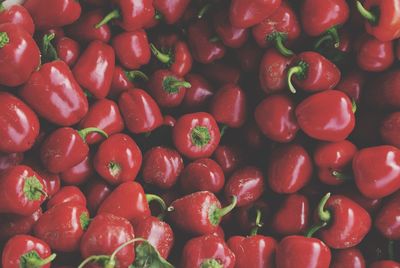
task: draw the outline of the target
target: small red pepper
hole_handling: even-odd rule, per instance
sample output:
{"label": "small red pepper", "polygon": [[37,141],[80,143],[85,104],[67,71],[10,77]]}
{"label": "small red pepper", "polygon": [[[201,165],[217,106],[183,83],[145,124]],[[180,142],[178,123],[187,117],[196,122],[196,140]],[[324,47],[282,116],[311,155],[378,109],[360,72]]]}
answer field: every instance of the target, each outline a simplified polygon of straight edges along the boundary
{"label": "small red pepper", "polygon": [[366,0],[363,4],[359,1],[357,1],[357,8],[362,17],[366,20],[365,25],[366,31],[371,35],[384,42],[389,41],[396,39],[400,37],[400,18],[398,15],[400,11],[400,6],[397,0]]}
{"label": "small red pepper", "polygon": [[292,99],[285,95],[277,94],[266,98],[257,106],[254,113],[254,117],[257,125],[265,136],[274,141],[281,142],[290,142],[295,138],[299,128],[298,124],[297,124],[294,112],[295,107]]}
{"label": "small red pepper", "polygon": [[207,235],[191,239],[185,245],[183,249],[181,260],[181,266],[179,266],[183,268],[204,267],[213,267],[234,268],[236,258],[234,253],[230,250],[228,246],[223,239],[217,236],[213,235]]}
{"label": "small red pepper", "polygon": [[360,250],[356,248],[347,248],[349,249],[344,249],[335,251],[333,252],[332,261],[330,267],[333,268],[352,267],[356,268],[366,268],[366,264],[363,256]]}
{"label": "small red pepper", "polygon": [[130,70],[132,71],[124,70],[121,66],[117,65],[116,65],[114,69],[113,79],[111,84],[111,88],[109,94],[110,97],[114,97],[118,98],[121,93],[128,90],[129,89],[136,88],[136,84],[139,77],[140,79],[141,80],[148,81],[148,78],[146,74],[138,70]]}
{"label": "small red pepper", "polygon": [[236,27],[231,24],[229,20],[229,10],[225,9],[220,9],[213,14],[213,24],[216,34],[227,47],[236,48],[240,47],[247,41],[248,37],[248,30],[243,28]]}
{"label": "small red pepper", "polygon": [[42,144],[40,153],[40,157],[43,164],[49,172],[57,173],[62,172],[80,163],[88,156],[89,148],[85,141],[86,136],[90,133],[97,132],[107,137],[108,135],[102,130],[95,128],[88,128],[78,131],[72,128],[64,127],[65,128],[60,128],[51,133]]}
{"label": "small red pepper", "polygon": [[17,235],[10,239],[6,244],[3,251],[2,256],[2,267],[5,268],[34,267],[50,268],[51,264],[50,263],[56,258],[56,254],[51,254],[51,250],[49,246],[43,241],[32,236],[28,235]]}
{"label": "small red pepper", "polygon": [[56,40],[56,50],[58,57],[59,55],[60,60],[64,61],[67,65],[71,67],[72,66],[76,63],[80,55],[80,47],[79,43],[72,39],[67,37],[63,37]]}
{"label": "small red pepper", "polygon": [[183,168],[183,159],[177,151],[164,147],[158,146],[152,148],[144,154],[142,169],[142,175],[144,182],[148,183],[162,189],[168,189],[172,187],[176,182]]}
{"label": "small red pepper", "polygon": [[100,41],[91,41],[89,45],[79,58],[72,71],[77,82],[92,95],[96,98],[101,99],[106,97],[110,91],[115,65],[115,55],[112,47]]}
{"label": "small red pepper", "polygon": [[200,110],[207,105],[214,93],[213,89],[206,79],[205,80],[203,76],[196,74],[191,73],[186,76],[186,81],[191,84],[191,89],[186,91],[183,102],[184,107],[192,111]]}
{"label": "small red pepper", "polygon": [[95,155],[93,163],[95,169],[98,174],[110,184],[120,184],[127,181],[135,180],[142,163],[142,153],[134,140],[125,134],[119,133],[112,135],[101,143]]}
{"label": "small red pepper", "polygon": [[219,146],[218,146],[214,153],[213,157],[215,160],[221,167],[226,177],[227,176],[229,175],[238,168],[243,162],[242,152],[237,147],[225,145],[221,145]]}
{"label": "small red pepper", "polygon": [[167,0],[154,0],[153,3],[154,7],[161,15],[167,24],[175,24],[184,14],[188,6],[191,2],[190,0],[177,0],[173,1]]}
{"label": "small red pepper", "polygon": [[98,179],[94,179],[90,181],[89,182],[86,188],[85,194],[87,201],[87,205],[91,214],[96,214],[97,209],[104,200],[112,191],[111,187],[105,182],[102,180]]}
{"label": "small red pepper", "polygon": [[94,174],[94,170],[92,166],[92,158],[90,154],[85,158],[85,159],[76,165],[66,170],[59,174],[62,181],[64,183],[68,185],[81,185],[88,181],[90,177]]}
{"label": "small red pepper", "polygon": [[281,193],[295,193],[306,185],[310,181],[313,169],[312,165],[312,161],[306,150],[302,146],[295,144],[289,144],[285,145],[282,145],[276,148],[272,153],[267,169],[267,175],[269,186],[274,192]]}
{"label": "small red pepper", "polygon": [[347,75],[341,78],[341,80],[337,86],[337,89],[344,92],[348,95],[350,99],[354,100],[355,102],[359,102],[363,87],[364,87],[366,80],[366,75],[362,72],[359,70],[353,70],[355,71],[350,71]]}
{"label": "small red pepper", "polygon": [[79,2],[74,0],[28,0],[24,2],[24,7],[28,10],[32,17],[36,28],[42,30],[54,27],[61,27],[72,23],[76,21],[80,17],[81,13],[81,6]]}
{"label": "small red pepper", "polygon": [[303,90],[312,92],[332,89],[340,82],[341,73],[337,66],[320,54],[315,52],[307,51],[308,52],[303,52],[296,56],[296,58],[292,61],[294,62],[293,66],[288,69],[287,81],[289,88],[292,93],[296,93],[296,89],[293,83],[299,88]]}
{"label": "small red pepper", "polygon": [[374,147],[364,148],[357,152],[353,159],[353,169],[355,182],[360,192],[365,196],[369,198],[381,198],[390,195],[400,189],[400,152],[397,148],[392,146],[383,145]]}
{"label": "small red pepper", "polygon": [[89,215],[87,210],[85,207],[68,203],[64,203],[53,207],[45,212],[37,222],[34,227],[34,233],[36,237],[46,242],[54,251],[65,252],[73,252],[79,249],[80,240],[89,223]]}
{"label": "small red pepper", "polygon": [[379,210],[379,212],[376,216],[374,224],[380,233],[386,238],[390,240],[399,240],[400,236],[399,212],[400,211],[399,207],[400,195],[396,194]]}
{"label": "small red pepper", "polygon": [[0,3],[0,24],[9,23],[11,23],[15,25],[18,25],[25,29],[31,36],[34,34],[35,30],[35,26],[33,20],[31,16],[25,7],[21,5],[15,4],[6,8],[3,3]]}
{"label": "small red pepper", "polygon": [[0,241],[5,241],[17,235],[28,234],[32,232],[34,225],[41,216],[42,214],[42,209],[40,208],[30,215],[26,216],[19,215],[13,214],[2,214],[0,221]]}
{"label": "small red pepper", "polygon": [[115,36],[112,41],[112,45],[115,51],[116,56],[122,66],[129,69],[137,69],[144,65],[148,64],[150,60],[151,56],[150,48],[146,32],[143,30],[139,30],[135,31],[129,32],[124,32]]}
{"label": "small red pepper", "polygon": [[186,114],[178,119],[174,127],[172,136],[175,147],[180,153],[189,158],[192,159],[207,157],[211,156],[219,144],[220,138],[220,132],[217,124],[214,118],[210,114],[202,112],[198,112],[200,113]]}
{"label": "small red pepper", "polygon": [[122,93],[119,99],[118,104],[125,122],[126,128],[133,133],[137,134],[150,132],[162,125],[163,121],[163,118],[159,107],[155,101],[148,93],[141,89],[130,89]]}
{"label": "small red pepper", "polygon": [[38,210],[47,197],[46,188],[45,184],[41,177],[28,166],[18,165],[19,166],[12,167],[1,174],[0,179],[0,213],[10,213],[27,216],[31,215]]}
{"label": "small red pepper", "polygon": [[186,166],[182,172],[180,177],[180,181],[181,189],[186,193],[191,193],[199,191],[208,191],[216,194],[221,191],[225,183],[225,177],[221,167],[214,160],[207,158],[202,158],[192,162]]}
{"label": "small red pepper", "polygon": [[84,195],[78,187],[74,186],[65,186],[60,189],[49,201],[46,206],[48,210],[55,206],[62,204],[67,203],[75,205],[79,205],[85,207],[86,207],[86,199]]}

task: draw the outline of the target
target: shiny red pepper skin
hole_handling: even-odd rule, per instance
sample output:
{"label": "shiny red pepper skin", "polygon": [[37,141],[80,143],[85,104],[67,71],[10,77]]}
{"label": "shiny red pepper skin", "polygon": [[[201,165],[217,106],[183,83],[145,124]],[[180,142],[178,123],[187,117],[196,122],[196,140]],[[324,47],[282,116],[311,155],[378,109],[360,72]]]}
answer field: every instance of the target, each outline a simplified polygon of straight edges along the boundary
{"label": "shiny red pepper skin", "polygon": [[77,61],[80,55],[80,47],[79,43],[72,39],[67,37],[62,37],[56,41],[56,49],[58,57],[63,61],[70,67],[74,65]]}
{"label": "shiny red pepper skin", "polygon": [[110,27],[106,24],[98,28],[94,28],[93,26],[104,17],[105,14],[103,9],[98,9],[86,12],[84,16],[82,16],[74,23],[66,27],[65,29],[68,35],[75,40],[84,43],[88,43],[97,40],[107,43],[110,41],[111,35],[111,31]]}
{"label": "shiny red pepper skin", "polygon": [[[252,33],[255,40],[260,47],[266,47],[271,44],[280,45],[286,41],[290,42],[297,39],[300,35],[301,31],[301,27],[296,14],[292,8],[286,1],[282,1],[282,3],[278,9],[274,13],[252,28]],[[291,53],[287,54],[284,55],[288,57]]]}
{"label": "shiny red pepper skin", "polygon": [[55,206],[59,205],[60,204],[67,203],[75,205],[79,205],[85,207],[86,207],[86,199],[84,195],[78,187],[74,186],[65,186],[60,189],[49,201],[46,206],[48,210]]}
{"label": "shiny red pepper skin", "polygon": [[252,1],[244,0],[233,0],[230,5],[229,18],[233,26],[241,28],[247,28],[255,25],[261,22],[266,18],[270,16],[278,9],[281,4],[281,0],[250,0]]}
{"label": "shiny red pepper skin", "polygon": [[381,260],[383,261],[378,261],[371,263],[370,268],[400,268],[400,263],[396,262],[397,261],[387,260]]}
{"label": "shiny red pepper skin", "polygon": [[262,268],[273,268],[275,262],[274,257],[277,244],[276,240],[274,238],[260,235],[253,235],[248,237],[236,236],[231,237],[227,242],[228,246],[232,250],[236,257],[235,268],[243,268],[247,267]]}
{"label": "shiny red pepper skin", "polygon": [[269,94],[288,89],[287,88],[287,71],[293,59],[290,57],[285,57],[274,48],[271,48],[267,50],[262,58],[259,70],[259,79],[262,90],[266,93]]}
{"label": "shiny red pepper skin", "polygon": [[174,1],[166,0],[154,0],[153,3],[155,9],[161,13],[162,17],[168,25],[169,24],[175,24],[183,15],[191,1],[189,0],[172,0]]}
{"label": "shiny red pepper skin", "polygon": [[309,222],[310,212],[309,203],[307,197],[303,195],[299,194],[292,194],[287,196],[280,206],[278,210],[273,217],[272,223],[272,227],[274,231],[281,235],[291,235],[300,234],[305,231],[308,226]]}
{"label": "shiny red pepper skin", "polygon": [[297,107],[295,111],[297,121],[301,129],[309,136],[316,139],[326,141],[339,141],[347,138],[353,130],[355,126],[355,118],[351,101],[343,92],[336,90],[328,90],[312,95],[301,102]]}
{"label": "shiny red pepper skin", "polygon": [[165,69],[159,69],[154,72],[150,78],[148,84],[148,88],[150,93],[161,108],[170,108],[179,106],[182,102],[185,95],[186,89],[190,89],[191,85],[175,74],[169,70]]}
{"label": "shiny red pepper skin", "polygon": [[0,24],[7,23],[11,23],[15,25],[18,25],[25,29],[30,35],[33,35],[35,30],[35,25],[34,25],[32,17],[24,6],[16,4],[6,8],[1,4],[0,5]]}
{"label": "shiny red pepper skin", "polygon": [[374,72],[380,72],[386,70],[393,64],[395,56],[394,53],[393,41],[389,41],[383,42],[378,40],[371,36],[364,34],[357,39],[355,44],[357,55],[357,63],[360,68],[365,71]]}
{"label": "shiny red pepper skin", "polygon": [[301,10],[301,20],[303,29],[307,35],[312,36],[318,36],[329,30],[329,29],[343,25],[349,18],[349,7],[346,0],[328,0],[323,2],[316,0],[307,0],[302,3]]}
{"label": "shiny red pepper skin", "polygon": [[184,268],[201,267],[213,267],[234,268],[235,266],[235,262],[236,258],[234,253],[230,250],[228,246],[223,239],[214,235],[207,235],[191,239],[185,244],[182,255],[180,267]]}
{"label": "shiny red pepper skin", "polygon": [[80,57],[72,70],[77,82],[92,95],[96,98],[101,99],[106,97],[109,93],[113,76],[115,65],[115,55],[112,47],[100,41],[92,41]]}
{"label": "shiny red pepper skin", "polygon": [[172,229],[166,222],[162,221],[156,217],[150,216],[136,223],[134,227],[136,236],[146,239],[160,254],[164,259],[167,259],[172,248],[174,243],[174,234]]}
{"label": "shiny red pepper skin", "polygon": [[[111,84],[111,88],[109,94],[110,97],[114,97],[118,98],[121,93],[128,90],[129,89],[135,88],[134,79],[135,77],[136,79],[135,71],[129,72],[131,71],[125,71],[121,66],[117,65],[116,65],[114,69],[113,80]],[[132,75],[129,74],[131,73]]]}
{"label": "shiny red pepper skin", "polygon": [[[312,51],[306,51],[308,52],[303,52],[297,55],[293,62],[293,66],[288,71],[288,80],[293,80],[295,86],[305,91],[310,91],[312,92],[332,89],[340,82],[341,73],[337,66],[320,54]],[[293,73],[293,77],[291,71],[295,70],[296,67],[298,69]],[[294,94],[295,89],[290,89]]]}
{"label": "shiny red pepper skin", "polygon": [[0,130],[0,151],[4,153],[14,153],[27,151],[34,145],[35,141],[39,134],[40,128],[39,120],[35,113],[26,104],[16,97],[6,92],[0,92]]}
{"label": "shiny red pepper skin", "polygon": [[400,129],[400,114],[399,112],[395,112],[388,115],[382,120],[380,128],[380,135],[385,144],[392,145],[398,147],[400,147],[400,141],[398,133],[399,133]]}
{"label": "shiny red pepper skin", "polygon": [[36,166],[34,165],[33,167],[38,175],[42,178],[47,190],[46,192],[49,197],[51,197],[56,193],[58,192],[61,186],[61,183],[60,178],[58,174],[54,174],[49,172],[42,167],[37,164]]}
{"label": "shiny red pepper skin", "polygon": [[276,148],[272,153],[267,169],[267,175],[269,186],[274,192],[287,194],[296,192],[305,186],[311,178],[312,172],[312,161],[306,150],[302,146],[294,144],[287,144]]}
{"label": "shiny red pepper skin", "polygon": [[366,82],[366,77],[364,73],[358,70],[351,71],[351,72],[345,76],[341,78],[341,80],[337,86],[337,89],[346,93],[349,97],[351,99],[357,102],[360,100],[360,96],[362,92],[362,90]]}
{"label": "shiny red pepper skin", "polygon": [[92,158],[90,154],[83,160],[83,161],[59,174],[61,179],[64,184],[69,185],[81,185],[88,181],[90,177],[94,174],[94,170],[92,166]]}
{"label": "shiny red pepper skin", "polygon": [[191,84],[191,89],[186,91],[183,102],[184,107],[191,110],[200,110],[207,105],[209,101],[214,94],[214,90],[209,83],[203,76],[196,74],[191,73],[185,76],[185,80]]}
{"label": "shiny red pepper skin", "polygon": [[328,268],[330,264],[331,260],[331,253],[329,248],[320,240],[315,238],[311,238],[300,236],[287,236],[278,244],[276,252],[276,267],[279,268],[305,267],[312,268]]}
{"label": "shiny red pepper skin", "polygon": [[149,63],[151,55],[150,48],[146,33],[143,29],[131,32],[124,32],[115,36],[112,41],[112,45],[115,51],[116,56],[122,66],[128,69],[137,69],[146,64]]}
{"label": "shiny red pepper skin", "polygon": [[147,93],[141,89],[131,89],[127,91],[122,93],[119,99],[118,104],[125,122],[126,128],[131,132],[136,134],[150,132],[162,125],[163,119],[160,109],[154,99]]}
{"label": "shiny red pepper skin", "polygon": [[19,86],[27,82],[29,78],[34,71],[40,64],[40,52],[38,47],[30,34],[21,26],[10,23],[0,24],[0,57],[2,60],[0,63],[0,84],[11,87]]}
{"label": "shiny red pepper skin", "polygon": [[264,177],[261,170],[255,167],[248,166],[234,172],[225,185],[225,196],[228,201],[230,197],[235,196],[237,197],[237,207],[242,207],[253,203],[260,198],[264,191]]}
{"label": "shiny red pepper skin", "polygon": [[246,99],[246,95],[242,89],[237,85],[231,84],[227,84],[217,91],[212,100],[210,107],[210,112],[218,123],[223,124],[229,127],[234,128],[238,128],[242,126],[245,122],[246,118],[246,112],[247,106]]}
{"label": "shiny red pepper skin", "polygon": [[10,168],[19,164],[23,161],[24,157],[24,154],[22,153],[4,153],[0,152],[0,173]]}
{"label": "shiny red pepper skin", "polygon": [[190,25],[188,29],[188,39],[189,45],[191,49],[192,55],[195,60],[201,63],[206,64],[210,63],[218,59],[222,59],[225,54],[225,48],[222,43],[218,42],[211,42],[209,38],[212,38],[212,32],[209,30],[211,29],[205,20],[199,20],[194,23]]}
{"label": "shiny red pepper skin", "polygon": [[392,146],[382,145],[383,146],[378,146],[361,149],[354,157],[352,166],[353,168],[355,182],[360,192],[365,196],[369,198],[381,198],[390,195],[400,189],[400,152],[397,148]]}
{"label": "shiny red pepper skin", "polygon": [[281,142],[289,142],[293,140],[296,136],[299,127],[296,121],[294,110],[295,108],[294,103],[291,98],[285,95],[276,94],[268,97],[261,102],[256,108],[254,113],[254,117],[257,125],[265,136],[274,141]]}
{"label": "shiny red pepper skin", "polygon": [[325,211],[329,211],[331,219],[328,220],[328,226],[320,229],[319,236],[324,243],[331,248],[338,249],[349,248],[358,245],[369,231],[371,227],[371,218],[367,211],[352,200],[344,196],[338,195],[332,195],[328,200],[324,207]]}
{"label": "shiny red pepper skin", "polygon": [[45,195],[46,187],[41,177],[28,166],[18,165],[19,166],[12,167],[1,174],[0,179],[0,213],[10,213],[27,216],[32,214],[39,209],[41,204],[45,201],[46,197]]}
{"label": "shiny red pepper skin", "polygon": [[222,216],[227,215],[222,213],[221,203],[213,193],[206,191],[200,191],[182,197],[173,201],[168,209],[168,217],[177,227],[190,233],[197,235],[203,235],[210,234],[216,231],[219,225]]}
{"label": "shiny red pepper skin", "polygon": [[20,94],[23,100],[29,104],[36,113],[52,123],[63,126],[68,126],[76,124],[84,117],[88,110],[88,101],[81,88],[75,79],[67,64],[62,61],[54,61],[54,62],[43,64],[40,70],[33,73],[29,80],[21,90]]}
{"label": "shiny red pepper skin", "polygon": [[45,168],[49,171],[53,173],[57,173],[65,171],[70,168],[78,164],[85,159],[88,154],[89,150],[88,146],[78,132],[78,131],[68,127],[60,128],[51,133],[46,139],[42,145],[40,151],[40,157],[43,164]]}
{"label": "shiny red pepper skin", "polygon": [[218,146],[213,155],[213,157],[215,160],[221,167],[225,175],[225,176],[229,175],[238,168],[242,164],[244,160],[238,147],[236,147],[225,145],[221,145],[219,146]]}
{"label": "shiny red pepper skin", "polygon": [[150,209],[147,201],[145,195],[144,191],[142,187],[139,183],[133,182],[126,182],[121,184],[110,193],[104,200],[101,204],[97,212],[98,214],[105,213],[110,213],[117,216],[125,218],[134,224],[139,221],[144,219],[151,215]]}
{"label": "shiny red pepper skin", "polygon": [[186,114],[178,119],[174,128],[173,129],[172,137],[175,146],[178,151],[185,156],[191,159],[195,159],[207,157],[210,157],[217,147],[220,140],[220,132],[217,124],[214,118],[210,114],[202,112],[198,112],[200,113]]}
{"label": "shiny red pepper skin", "polygon": [[[390,41],[396,39],[400,36],[400,18],[398,15],[400,11],[400,7],[397,0],[367,0],[362,3],[364,7],[375,15],[375,17],[380,16],[374,24],[366,20],[365,25],[366,31],[371,35],[382,41]],[[374,11],[379,11],[379,16],[378,13]]]}
{"label": "shiny red pepper skin", "polygon": [[34,227],[34,232],[35,236],[49,244],[52,250],[62,252],[73,252],[79,249],[80,240],[89,223],[89,215],[87,209],[83,206],[66,203],[60,204],[46,211],[36,223]]}
{"label": "shiny red pepper skin", "polygon": [[31,233],[33,227],[37,220],[41,217],[42,213],[42,209],[40,208],[30,215],[24,216],[13,214],[2,214],[0,221],[0,241],[5,241],[17,235],[27,234]]}
{"label": "shiny red pepper skin", "polygon": [[[339,142],[327,143],[323,143],[317,146],[313,156],[314,162],[318,169],[318,178],[324,183],[331,185],[338,185],[344,183],[346,178],[340,176],[346,175],[352,162],[353,158],[357,151],[357,149],[355,145],[349,141],[345,140]],[[333,173],[338,172],[337,175]]]}
{"label": "shiny red pepper skin", "polygon": [[97,209],[104,200],[112,191],[111,187],[105,182],[102,180],[98,179],[94,179],[90,181],[89,182],[86,188],[85,195],[87,200],[87,204],[88,208],[91,213],[92,214],[96,214]]}
{"label": "shiny red pepper skin", "polygon": [[214,160],[207,158],[203,158],[194,161],[187,165],[183,170],[179,178],[180,182],[181,188],[185,193],[191,193],[199,191],[209,191],[215,194],[222,190],[225,183],[225,177],[221,167]]}
{"label": "shiny red pepper skin", "polygon": [[[121,132],[124,128],[124,124],[122,116],[119,110],[118,106],[114,101],[107,99],[103,99],[97,101],[90,106],[88,112],[79,124],[80,128],[82,129],[91,127],[95,127],[101,129],[109,135]],[[100,134],[96,133],[89,133],[85,139],[88,144],[93,144],[98,142],[104,139]]]}
{"label": "shiny red pepper skin", "polygon": [[365,268],[366,264],[363,256],[359,249],[355,248],[347,248],[349,249],[345,249],[334,251],[333,254],[332,262],[330,267],[333,268]]}
{"label": "shiny red pepper skin", "polygon": [[[102,213],[93,218],[87,230],[82,237],[80,245],[80,253],[84,259],[94,255],[111,255],[118,246],[135,238],[134,230],[130,222],[123,218],[107,213]],[[115,259],[118,264],[115,266],[120,268],[127,267],[134,261],[135,257],[134,244],[129,244],[118,252]]]}
{"label": "shiny red pepper skin", "polygon": [[50,247],[43,241],[32,236],[28,235],[17,235],[9,240],[6,244],[3,251],[2,256],[2,267],[5,268],[34,267],[50,268],[52,260],[56,257],[54,253],[52,256]]}
{"label": "shiny red pepper skin", "polygon": [[142,168],[142,175],[144,182],[148,183],[162,189],[168,189],[172,187],[176,182],[183,168],[183,159],[177,151],[164,147],[158,146],[150,149],[144,156]]}
{"label": "shiny red pepper skin", "polygon": [[46,29],[54,27],[61,27],[70,24],[74,22],[80,17],[81,13],[81,7],[79,2],[74,0],[28,0],[24,2],[24,7],[28,10],[32,17],[36,28],[40,30]]}
{"label": "shiny red pepper skin", "polygon": [[229,20],[229,10],[221,9],[213,14],[213,24],[216,34],[227,47],[236,48],[240,47],[247,41],[248,37],[248,30],[243,28],[234,27]]}
{"label": "shiny red pepper skin", "polygon": [[400,222],[399,220],[400,210],[399,206],[400,196],[399,194],[395,194],[379,211],[375,218],[375,223],[374,221],[375,226],[384,237],[390,240],[398,240],[400,236]]}
{"label": "shiny red pepper skin", "polygon": [[110,184],[120,184],[127,181],[135,180],[142,163],[142,153],[134,140],[125,134],[118,133],[111,136],[101,143],[95,155],[93,163],[95,169],[98,174]]}

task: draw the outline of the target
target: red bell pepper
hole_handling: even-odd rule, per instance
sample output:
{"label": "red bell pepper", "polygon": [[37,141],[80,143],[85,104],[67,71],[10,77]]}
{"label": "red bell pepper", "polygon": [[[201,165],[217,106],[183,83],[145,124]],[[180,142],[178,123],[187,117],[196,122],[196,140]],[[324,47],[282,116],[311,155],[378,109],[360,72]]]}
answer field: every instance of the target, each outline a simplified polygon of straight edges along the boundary
{"label": "red bell pepper", "polygon": [[35,31],[35,26],[32,17],[24,6],[16,4],[8,7],[6,9],[3,4],[4,3],[0,3],[0,24],[7,23],[11,23],[15,25],[18,25],[25,29],[31,35],[33,35]]}

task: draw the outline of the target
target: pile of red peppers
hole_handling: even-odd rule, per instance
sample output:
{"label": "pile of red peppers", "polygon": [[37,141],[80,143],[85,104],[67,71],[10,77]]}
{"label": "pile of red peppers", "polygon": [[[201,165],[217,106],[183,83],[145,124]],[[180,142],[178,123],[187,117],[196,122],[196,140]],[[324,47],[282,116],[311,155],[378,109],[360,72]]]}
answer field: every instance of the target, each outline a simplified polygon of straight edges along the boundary
{"label": "pile of red peppers", "polygon": [[346,268],[400,268],[400,0],[30,0],[20,1],[9,0],[0,2],[0,248],[2,268]]}

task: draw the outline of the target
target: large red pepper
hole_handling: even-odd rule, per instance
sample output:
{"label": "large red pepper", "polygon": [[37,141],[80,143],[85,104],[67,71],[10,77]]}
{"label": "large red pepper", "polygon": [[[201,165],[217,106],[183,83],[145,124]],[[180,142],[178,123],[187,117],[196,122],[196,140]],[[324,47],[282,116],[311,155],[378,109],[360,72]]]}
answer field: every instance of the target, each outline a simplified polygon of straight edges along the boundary
{"label": "large red pepper", "polygon": [[41,177],[28,166],[18,165],[7,170],[0,175],[0,213],[10,213],[27,216],[31,215],[38,210],[47,197],[45,184]]}
{"label": "large red pepper", "polygon": [[88,110],[88,103],[87,99],[79,85],[75,79],[67,64],[58,60],[42,65],[40,69],[32,74],[29,80],[20,91],[21,98],[29,104],[34,111],[47,120],[58,125],[64,126],[68,126],[76,124],[84,117]]}
{"label": "large red pepper", "polygon": [[182,229],[191,233],[198,235],[203,235],[210,234],[216,231],[221,221],[222,217],[228,214],[236,206],[237,198],[234,196],[231,204],[221,209],[221,203],[213,193],[206,191],[200,191],[187,195],[172,202],[168,209],[168,215],[172,222]]}
{"label": "large red pepper", "polygon": [[32,73],[40,65],[40,52],[38,47],[30,34],[21,26],[10,23],[0,24],[0,58],[2,59],[0,63],[0,84],[11,87],[19,86],[27,82]]}
{"label": "large red pepper", "polygon": [[8,7],[4,7],[3,3],[0,3],[0,24],[7,23],[11,23],[15,25],[18,25],[25,29],[31,35],[33,35],[35,30],[35,26],[32,18],[26,8],[20,5],[16,4]]}
{"label": "large red pepper", "polygon": [[23,152],[29,150],[34,145],[35,141],[39,134],[40,126],[39,121],[36,115],[26,104],[16,97],[6,92],[0,92],[0,130],[0,151],[6,153],[10,153]]}
{"label": "large red pepper", "polygon": [[72,23],[80,17],[81,13],[81,7],[79,2],[74,0],[28,0],[24,3],[24,7],[28,10],[32,17],[35,24],[36,28],[42,30],[54,27],[61,27]]}
{"label": "large red pepper", "polygon": [[50,268],[51,264],[50,263],[56,258],[56,254],[51,254],[51,250],[49,246],[43,241],[32,236],[28,235],[17,235],[10,239],[6,244],[3,251],[2,256],[2,267],[5,268],[34,267]]}

